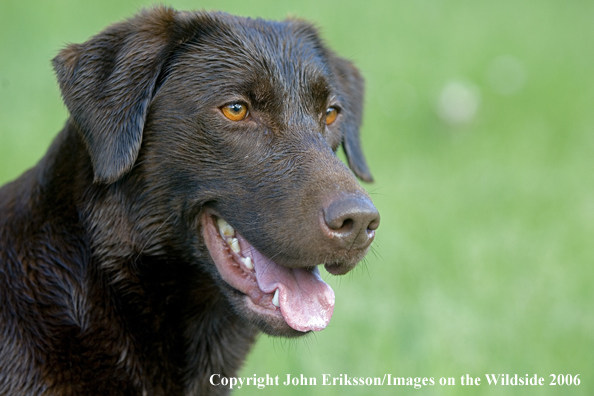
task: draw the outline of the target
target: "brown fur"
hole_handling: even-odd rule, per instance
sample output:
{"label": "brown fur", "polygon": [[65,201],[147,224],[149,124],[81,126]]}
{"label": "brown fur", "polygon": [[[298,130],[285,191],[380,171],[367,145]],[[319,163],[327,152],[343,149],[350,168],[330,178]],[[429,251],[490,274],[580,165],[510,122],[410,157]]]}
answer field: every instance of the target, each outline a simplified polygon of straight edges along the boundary
{"label": "brown fur", "polygon": [[[286,336],[301,335],[284,324],[267,320],[245,309],[242,295],[221,279],[203,239],[201,217],[207,210],[226,219],[261,252],[285,267],[310,267],[323,262],[332,273],[341,274],[351,269],[365,255],[380,219],[368,196],[334,153],[342,143],[352,171],[363,180],[372,180],[359,144],[363,82],[356,68],[327,49],[309,24],[298,20],[275,22],[239,18],[220,13],[179,13],[167,8],[157,8],[110,27],[83,44],[68,46],[53,61],[70,119],[39,164],[0,190],[0,395],[224,395],[229,389],[209,385],[209,374],[235,375],[259,331]],[[233,123],[223,117],[219,107],[239,99],[250,106],[249,119]],[[338,120],[326,127],[323,114],[331,104],[341,109]]]}

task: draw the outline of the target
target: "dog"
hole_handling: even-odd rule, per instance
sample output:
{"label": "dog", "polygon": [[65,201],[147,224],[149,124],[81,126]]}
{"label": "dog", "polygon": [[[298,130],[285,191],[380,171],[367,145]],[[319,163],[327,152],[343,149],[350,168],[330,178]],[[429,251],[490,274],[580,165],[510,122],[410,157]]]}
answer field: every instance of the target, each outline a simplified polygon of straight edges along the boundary
{"label": "dog", "polygon": [[[234,377],[260,331],[273,336],[295,337],[325,328],[334,310],[334,292],[320,277],[318,264],[337,276],[348,272],[364,257],[373,239],[381,217],[357,179],[373,180],[360,146],[359,128],[362,116],[363,80],[356,67],[327,48],[312,25],[297,18],[279,22],[237,17],[222,13],[180,12],[158,6],[110,27],[84,43],[68,45],[52,62],[70,117],[39,164],[0,189],[0,395],[225,395],[230,389],[210,385],[209,376]],[[335,154],[342,145],[349,167]]]}

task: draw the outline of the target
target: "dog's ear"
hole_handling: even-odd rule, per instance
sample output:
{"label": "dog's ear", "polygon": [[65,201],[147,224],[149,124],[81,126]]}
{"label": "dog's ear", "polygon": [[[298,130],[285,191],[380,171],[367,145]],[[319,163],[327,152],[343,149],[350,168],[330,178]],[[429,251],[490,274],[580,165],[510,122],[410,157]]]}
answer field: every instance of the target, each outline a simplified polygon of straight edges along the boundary
{"label": "dog's ear", "polygon": [[372,182],[373,178],[370,172],[362,150],[359,133],[362,117],[364,90],[364,80],[356,67],[350,61],[331,54],[331,65],[345,95],[346,103],[344,105],[347,116],[341,125],[343,137],[342,144],[350,167],[357,177],[367,182]]}
{"label": "dog's ear", "polygon": [[141,145],[143,130],[149,105],[152,99],[156,83],[163,66],[179,37],[174,26],[176,14],[174,10],[161,7],[143,11],[132,19],[113,25],[83,44],[73,44],[61,51],[53,63],[64,101],[87,146],[93,166],[95,182],[112,183],[133,167]]}

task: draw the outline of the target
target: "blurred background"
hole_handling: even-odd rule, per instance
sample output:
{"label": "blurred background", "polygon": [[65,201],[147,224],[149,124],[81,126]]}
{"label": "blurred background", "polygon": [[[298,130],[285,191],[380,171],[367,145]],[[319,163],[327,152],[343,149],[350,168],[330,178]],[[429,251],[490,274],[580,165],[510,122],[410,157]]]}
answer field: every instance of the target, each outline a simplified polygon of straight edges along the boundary
{"label": "blurred background", "polygon": [[[352,273],[340,278],[323,275],[336,291],[336,309],[329,328],[305,339],[283,340],[262,336],[242,371],[242,376],[299,374],[320,379],[322,374],[374,377],[382,376],[456,378],[457,386],[409,387],[295,387],[243,388],[236,395],[381,395],[404,394],[453,395],[593,395],[594,366],[594,1],[528,0],[405,0],[356,2],[307,0],[291,1],[201,1],[167,0],[163,3],[182,9],[221,10],[238,15],[276,19],[295,15],[315,22],[329,46],[356,63],[368,82],[362,140],[376,182],[366,185],[383,217],[372,254]],[[49,60],[66,44],[84,41],[107,25],[131,15],[151,2],[139,0],[67,1],[33,1],[3,0],[0,4],[0,185],[15,178],[38,161],[67,118]],[[486,373],[537,374],[550,383],[550,374],[581,374],[580,386],[488,387],[484,377]],[[481,387],[459,386],[460,376],[483,377]]]}

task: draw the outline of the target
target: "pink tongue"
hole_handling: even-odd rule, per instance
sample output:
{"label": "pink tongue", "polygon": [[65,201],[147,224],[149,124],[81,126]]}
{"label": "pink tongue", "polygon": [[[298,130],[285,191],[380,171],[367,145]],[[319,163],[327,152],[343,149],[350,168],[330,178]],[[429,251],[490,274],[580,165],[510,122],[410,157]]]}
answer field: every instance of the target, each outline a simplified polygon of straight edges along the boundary
{"label": "pink tongue", "polygon": [[[317,266],[310,270],[301,268],[286,268],[275,263],[250,246],[247,250],[242,249],[244,253],[250,255],[253,261],[259,288],[265,293],[274,293],[278,287],[280,293],[279,297],[280,309],[284,319],[293,329],[304,332],[311,330],[318,331],[324,329],[330,321],[334,309],[335,297],[333,289],[322,280]],[[240,238],[240,243],[245,241]]]}

